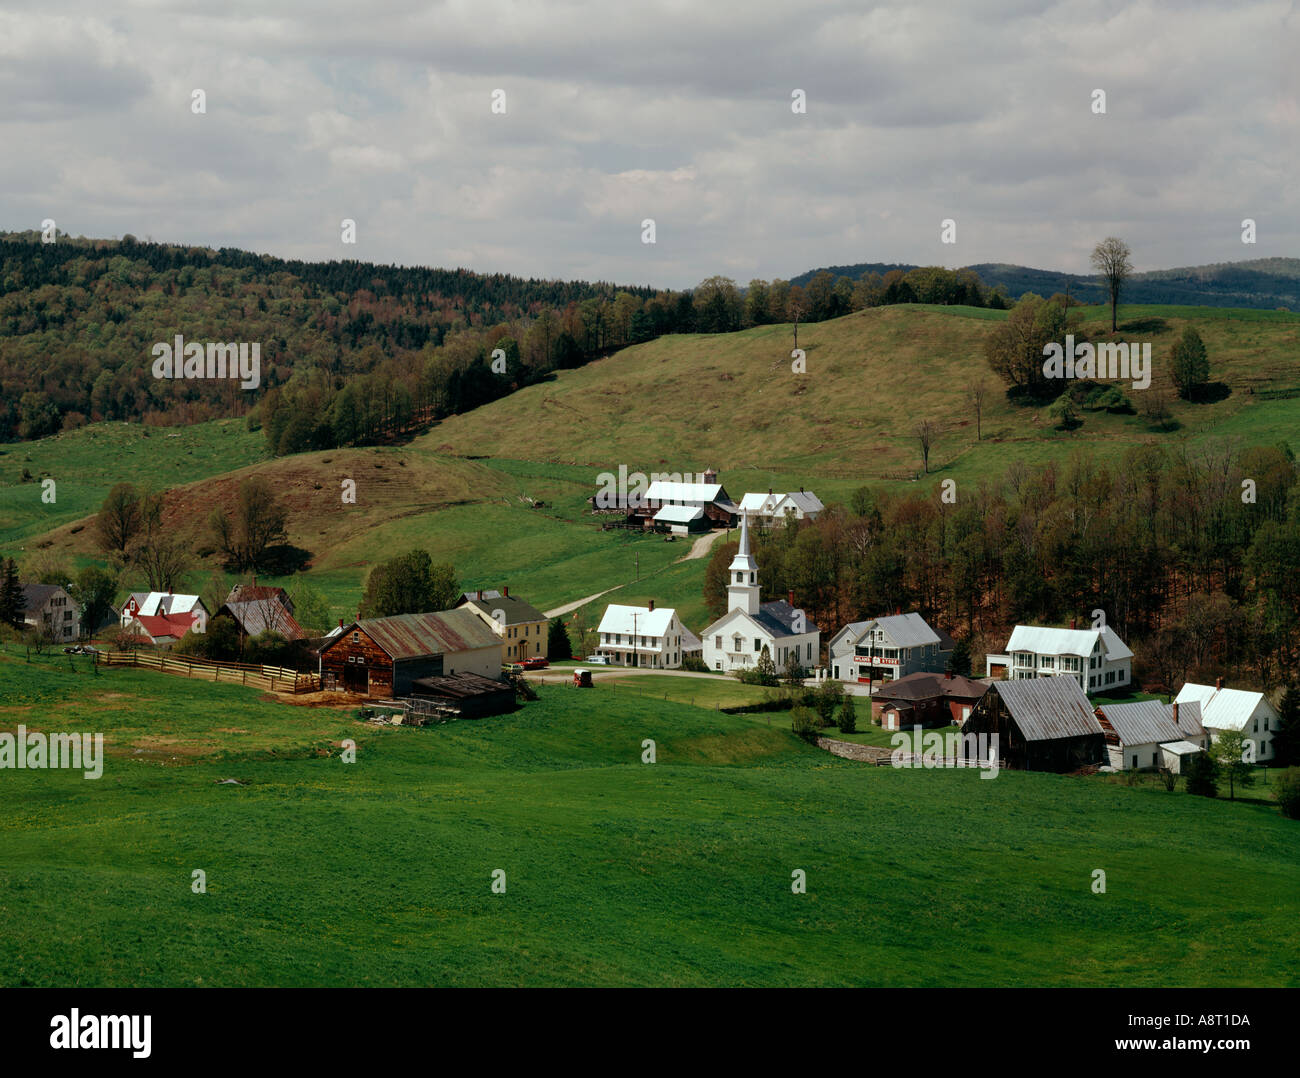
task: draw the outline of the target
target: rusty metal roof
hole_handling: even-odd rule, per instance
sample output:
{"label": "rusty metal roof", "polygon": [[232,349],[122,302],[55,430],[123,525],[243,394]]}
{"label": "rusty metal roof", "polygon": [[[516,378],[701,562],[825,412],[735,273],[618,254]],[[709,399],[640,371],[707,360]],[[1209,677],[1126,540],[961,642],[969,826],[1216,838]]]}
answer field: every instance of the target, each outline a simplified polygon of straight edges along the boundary
{"label": "rusty metal roof", "polygon": [[[502,641],[477,615],[465,608],[438,612],[400,615],[354,622],[354,626],[364,632],[393,660],[412,659],[489,647],[500,647]],[[350,626],[326,648],[331,647],[351,631]]]}
{"label": "rusty metal roof", "polygon": [[1059,739],[1102,734],[1103,730],[1094,714],[1092,705],[1075,679],[1069,676],[1048,677],[995,682],[992,687],[1002,698],[1024,737],[1031,741]]}

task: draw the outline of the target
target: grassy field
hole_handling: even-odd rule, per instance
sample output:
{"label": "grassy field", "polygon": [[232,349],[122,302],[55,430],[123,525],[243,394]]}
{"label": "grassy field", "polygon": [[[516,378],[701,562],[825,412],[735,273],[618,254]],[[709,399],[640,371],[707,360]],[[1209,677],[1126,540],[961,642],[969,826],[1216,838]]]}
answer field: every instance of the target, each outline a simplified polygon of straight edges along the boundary
{"label": "grassy field", "polygon": [[[540,699],[511,716],[418,729],[366,727],[336,708],[293,707],[248,690],[124,668],[96,675],[60,655],[29,664],[9,648],[0,653],[0,727],[104,732],[110,756],[100,781],[61,771],[6,770],[0,783],[0,911],[0,985],[50,985],[1283,985],[1300,983],[1293,956],[1299,944],[1300,830],[1268,808],[1049,775],[879,769],[839,760],[797,741],[783,725],[618,691],[542,688]],[[337,746],[347,736],[358,742],[357,762],[343,763]],[[644,738],[657,741],[657,764],[640,763]],[[807,894],[791,893],[792,870],[807,872]],[[1107,872],[1106,894],[1090,890],[1095,868]],[[193,870],[206,873],[207,894],[191,893]],[[506,872],[506,894],[491,893],[494,870]]]}

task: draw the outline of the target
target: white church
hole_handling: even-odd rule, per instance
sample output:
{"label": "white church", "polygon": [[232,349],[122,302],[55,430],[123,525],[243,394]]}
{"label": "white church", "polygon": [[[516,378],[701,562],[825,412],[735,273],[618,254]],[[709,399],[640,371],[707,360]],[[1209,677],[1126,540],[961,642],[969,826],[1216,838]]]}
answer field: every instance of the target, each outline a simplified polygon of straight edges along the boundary
{"label": "white church", "polygon": [[792,654],[805,669],[814,669],[819,661],[819,629],[790,600],[761,603],[757,564],[750,552],[747,517],[742,516],[739,549],[728,570],[728,611],[702,633],[703,659],[708,669],[727,672],[755,668],[764,647],[768,650],[778,673],[783,673]]}

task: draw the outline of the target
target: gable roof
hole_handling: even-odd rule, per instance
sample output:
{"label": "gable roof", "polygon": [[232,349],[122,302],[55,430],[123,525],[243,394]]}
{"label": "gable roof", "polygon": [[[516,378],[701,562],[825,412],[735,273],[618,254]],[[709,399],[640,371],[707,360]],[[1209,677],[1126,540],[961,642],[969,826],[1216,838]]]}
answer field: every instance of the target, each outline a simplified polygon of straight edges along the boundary
{"label": "gable roof", "polygon": [[322,652],[332,647],[354,627],[363,631],[394,661],[501,646],[501,640],[475,613],[462,609],[437,612],[401,615],[356,621],[322,648]]}
{"label": "gable roof", "polygon": [[798,608],[791,606],[785,599],[761,603],[758,613],[752,617],[776,638],[820,632],[819,627],[804,615],[804,628],[800,632],[793,627]]}
{"label": "gable roof", "polygon": [[167,615],[148,615],[136,614],[130,625],[138,625],[144,632],[149,640],[153,642],[172,639],[179,640],[192,628],[192,613]]}
{"label": "gable roof", "polygon": [[650,485],[645,494],[645,500],[666,501],[696,502],[709,503],[715,501],[721,495],[729,502],[721,483],[705,484],[657,480]]}
{"label": "gable roof", "polygon": [[302,639],[307,635],[285,605],[277,598],[249,599],[242,601],[227,601],[218,611],[218,615],[224,612],[229,613],[247,636],[256,636],[269,630],[278,633],[288,640]]}
{"label": "gable roof", "polygon": [[291,614],[295,607],[292,599],[284,588],[264,585],[251,585],[235,584],[231,589],[225,601],[227,605],[236,602],[267,601],[279,601]]}
{"label": "gable roof", "polygon": [[1175,699],[1180,705],[1180,719],[1182,706],[1188,702],[1199,704],[1201,712],[1200,720],[1204,727],[1223,730],[1243,730],[1261,702],[1268,704],[1263,693],[1227,688],[1217,689],[1213,686],[1190,683],[1185,683]]}
{"label": "gable roof", "polygon": [[57,585],[33,584],[22,585],[22,599],[24,612],[38,609],[42,606],[52,597],[64,590]]}
{"label": "gable roof", "polygon": [[796,491],[788,493],[784,496],[792,502],[805,514],[821,512],[825,507],[820,499],[810,491]]}
{"label": "gable roof", "polygon": [[1179,741],[1186,737],[1187,732],[1172,722],[1171,709],[1156,699],[1136,702],[1116,704],[1103,704],[1098,708],[1103,728],[1108,725],[1123,745],[1133,745]]}
{"label": "gable roof", "polygon": [[683,524],[687,524],[704,517],[704,509],[699,506],[669,505],[658,510],[653,519],[658,522]]}
{"label": "gable roof", "polygon": [[201,606],[206,613],[206,607],[199,596],[161,592],[151,592],[143,593],[137,592],[130,594],[123,607],[124,613],[131,600],[135,600],[138,608],[136,613],[151,616],[187,613]]}
{"label": "gable roof", "polygon": [[513,596],[508,597],[496,592],[485,591],[482,601],[473,595],[461,605],[480,611],[495,622],[495,615],[498,611],[504,614],[504,625],[509,626],[527,623],[547,621],[545,615],[530,604],[525,601]]}
{"label": "gable roof", "polygon": [[1007,652],[1020,651],[1051,655],[1090,656],[1100,637],[1108,662],[1132,657],[1132,653],[1108,625],[1100,629],[1068,629],[1052,627],[1016,625],[1006,648]]}
{"label": "gable roof", "polygon": [[665,635],[676,612],[674,608],[665,608],[657,607],[652,611],[647,607],[616,604],[610,604],[606,608],[597,631],[601,633],[610,633],[652,637],[660,637]]}
{"label": "gable roof", "polygon": [[1029,741],[1050,740],[1103,734],[1103,730],[1094,714],[1092,705],[1074,677],[1057,676],[996,682],[990,687],[1001,697],[1022,735]]}
{"label": "gable roof", "polygon": [[915,701],[943,698],[979,699],[988,691],[989,683],[954,674],[949,678],[944,674],[929,672],[917,672],[882,685],[875,693],[875,697],[882,700]]}
{"label": "gable roof", "polygon": [[[1203,726],[1201,704],[1197,701],[1178,702],[1178,717],[1175,724],[1180,730],[1184,736],[1204,736],[1206,732]],[[1166,707],[1173,722],[1174,706],[1172,703]]]}

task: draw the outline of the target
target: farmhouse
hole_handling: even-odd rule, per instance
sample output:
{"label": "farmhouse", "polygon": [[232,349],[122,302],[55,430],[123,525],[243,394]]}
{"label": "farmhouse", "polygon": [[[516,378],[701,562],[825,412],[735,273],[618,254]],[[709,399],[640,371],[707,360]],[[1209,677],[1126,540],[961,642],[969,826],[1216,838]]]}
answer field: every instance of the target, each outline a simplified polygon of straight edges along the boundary
{"label": "farmhouse", "polygon": [[1105,764],[1107,758],[1104,731],[1079,683],[1069,676],[995,682],[974,707],[962,727],[963,741],[967,734],[995,735],[1000,766],[1027,770],[1069,772],[1085,766]]}
{"label": "farmhouse", "polygon": [[544,614],[525,601],[511,595],[507,585],[501,591],[485,590],[462,594],[456,608],[470,610],[482,619],[505,643],[505,662],[518,662],[528,658],[548,656],[548,620]]}
{"label": "farmhouse", "polygon": [[[1198,741],[1205,737],[1193,712],[1199,712],[1199,707],[1193,703],[1184,710],[1179,704],[1165,705],[1155,699],[1123,704],[1108,704],[1098,707],[1095,713],[1104,732],[1110,765],[1119,770],[1134,770],[1168,766],[1176,772],[1180,772],[1184,757],[1204,748]],[[1178,715],[1181,709],[1188,713]]]}
{"label": "farmhouse", "polygon": [[967,678],[948,671],[944,674],[920,672],[883,684],[872,699],[873,717],[878,718],[885,729],[898,730],[918,726],[928,727],[964,723],[973,708],[989,689],[987,682]]}
{"label": "farmhouse", "polygon": [[304,639],[307,635],[293,616],[293,602],[284,589],[276,587],[235,585],[218,611],[216,616],[226,615],[232,618],[243,635],[253,637],[265,632],[274,632],[288,640]]}
{"label": "farmhouse", "polygon": [[160,647],[169,647],[177,642],[190,631],[201,632],[197,625],[194,612],[172,614],[136,615],[127,622],[125,627],[134,643],[152,645]]}
{"label": "farmhouse", "polygon": [[491,679],[500,679],[503,647],[501,639],[473,612],[459,608],[442,612],[401,615],[355,621],[327,641],[319,650],[319,670],[323,685],[332,684],[351,692],[374,696],[401,696],[410,694],[416,679],[470,672]]}
{"label": "farmhouse", "polygon": [[1200,720],[1210,738],[1215,740],[1226,731],[1239,731],[1253,744],[1256,762],[1265,762],[1275,757],[1273,738],[1278,728],[1279,714],[1263,693],[1224,688],[1220,677],[1214,686],[1186,683],[1177,694],[1176,701],[1179,705],[1200,704]]}
{"label": "farmhouse", "polygon": [[739,508],[743,515],[752,519],[755,524],[769,527],[786,520],[788,515],[798,519],[815,519],[826,508],[814,493],[800,489],[796,492],[774,493],[771,489],[766,493],[747,493],[742,497]]}
{"label": "farmhouse", "polygon": [[612,604],[607,607],[598,628],[599,642],[597,653],[605,656],[611,665],[634,666],[673,669],[680,667],[687,641],[684,628],[674,608],[656,608],[652,599],[646,607]]}
{"label": "farmhouse", "polygon": [[58,642],[74,640],[80,636],[80,608],[62,587],[56,585],[28,584],[22,586],[22,616],[24,625],[39,630],[47,640]]}
{"label": "farmhouse", "polygon": [[779,671],[784,670],[791,659],[807,669],[815,666],[820,656],[819,629],[793,603],[793,593],[784,601],[761,602],[757,563],[750,553],[747,517],[742,516],[739,548],[728,569],[728,611],[702,632],[704,662],[711,670],[732,671],[754,668],[765,648]]}
{"label": "farmhouse", "polygon": [[198,595],[180,595],[167,592],[131,593],[122,609],[121,623],[128,627],[137,616],[174,618],[186,616],[187,628],[197,633],[204,633],[210,613]]}
{"label": "farmhouse", "polygon": [[986,676],[1018,680],[1065,675],[1071,677],[1089,694],[1131,684],[1132,653],[1109,626],[1096,629],[1078,630],[1072,624],[1071,629],[1017,625],[1012,633],[1004,654],[991,654],[986,657]]}
{"label": "farmhouse", "polygon": [[953,639],[941,631],[932,628],[919,613],[911,612],[861,621],[847,625],[831,639],[828,649],[828,661],[833,677],[846,681],[870,682],[903,678],[918,672],[942,673],[947,669],[954,645]]}

